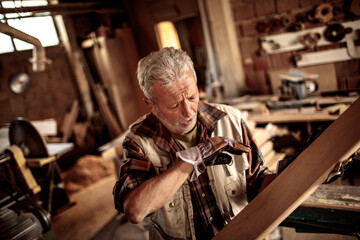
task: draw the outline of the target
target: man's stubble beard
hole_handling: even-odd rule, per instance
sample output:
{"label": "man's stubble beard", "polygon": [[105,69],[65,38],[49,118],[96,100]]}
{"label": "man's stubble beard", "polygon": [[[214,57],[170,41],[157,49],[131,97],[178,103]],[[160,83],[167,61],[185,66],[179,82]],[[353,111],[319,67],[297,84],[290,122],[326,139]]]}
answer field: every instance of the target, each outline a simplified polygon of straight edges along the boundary
{"label": "man's stubble beard", "polygon": [[[157,117],[167,129],[171,132],[176,133],[182,135],[184,135],[190,132],[196,125],[196,113],[192,116],[184,120],[181,120],[174,124],[172,123],[159,112],[158,116]],[[193,124],[183,128],[181,128],[181,122],[185,122],[191,120],[189,119],[193,119],[194,123]]]}

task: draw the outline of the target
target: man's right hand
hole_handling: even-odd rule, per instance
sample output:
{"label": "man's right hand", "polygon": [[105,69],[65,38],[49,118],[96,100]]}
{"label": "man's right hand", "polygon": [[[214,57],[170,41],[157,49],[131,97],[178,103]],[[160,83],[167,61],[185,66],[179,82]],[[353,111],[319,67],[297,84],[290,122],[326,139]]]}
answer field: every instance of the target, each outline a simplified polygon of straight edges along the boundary
{"label": "man's right hand", "polygon": [[232,154],[236,154],[239,155],[243,153],[247,153],[251,150],[250,147],[231,139],[223,137],[215,137],[207,140],[195,146],[185,150],[177,152],[176,154],[180,159],[193,165],[195,170],[196,175],[199,176],[206,168],[208,166],[216,164],[221,164],[228,163],[231,161],[231,157],[223,152],[228,152]]}

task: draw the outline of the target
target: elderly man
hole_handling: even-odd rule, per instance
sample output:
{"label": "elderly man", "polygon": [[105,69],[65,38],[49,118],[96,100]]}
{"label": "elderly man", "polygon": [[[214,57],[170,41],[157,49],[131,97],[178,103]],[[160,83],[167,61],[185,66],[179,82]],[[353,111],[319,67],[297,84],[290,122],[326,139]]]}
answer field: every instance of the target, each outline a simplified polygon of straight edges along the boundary
{"label": "elderly man", "polygon": [[165,48],[139,60],[137,74],[140,86],[145,96],[145,101],[151,112],[142,117],[131,126],[123,143],[124,154],[119,178],[114,187],[115,208],[124,213],[131,223],[140,223],[145,219],[148,227],[150,239],[210,239],[217,233],[266,185],[275,177],[263,164],[261,155],[252,139],[249,131],[241,117],[241,112],[229,106],[218,104],[207,104],[199,100],[199,92],[197,86],[197,80],[192,61],[184,51],[171,48]]}

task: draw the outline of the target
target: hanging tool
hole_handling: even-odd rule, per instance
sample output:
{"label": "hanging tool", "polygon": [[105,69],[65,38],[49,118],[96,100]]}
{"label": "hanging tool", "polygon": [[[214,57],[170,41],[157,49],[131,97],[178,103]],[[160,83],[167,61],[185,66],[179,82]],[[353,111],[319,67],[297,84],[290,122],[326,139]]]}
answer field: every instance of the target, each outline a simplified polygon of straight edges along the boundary
{"label": "hanging tool", "polygon": [[322,36],[318,33],[314,33],[310,32],[303,35],[300,39],[301,42],[307,49],[314,50],[317,45],[318,42],[321,37]]}
{"label": "hanging tool", "polygon": [[317,6],[314,13],[314,17],[321,23],[325,23],[330,21],[333,17],[333,8],[331,4],[327,3],[324,3]]}

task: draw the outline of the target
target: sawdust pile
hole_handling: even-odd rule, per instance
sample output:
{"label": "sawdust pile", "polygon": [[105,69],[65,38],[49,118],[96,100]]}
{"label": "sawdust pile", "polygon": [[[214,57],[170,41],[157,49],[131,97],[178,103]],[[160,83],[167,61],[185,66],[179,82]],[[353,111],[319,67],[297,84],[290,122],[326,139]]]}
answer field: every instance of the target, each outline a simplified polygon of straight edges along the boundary
{"label": "sawdust pile", "polygon": [[74,193],[90,185],[95,183],[103,178],[111,175],[115,175],[115,166],[113,161],[105,161],[101,156],[91,155],[85,155],[77,160],[76,164],[70,169],[62,173],[62,178],[65,184],[67,192],[70,194]]}

